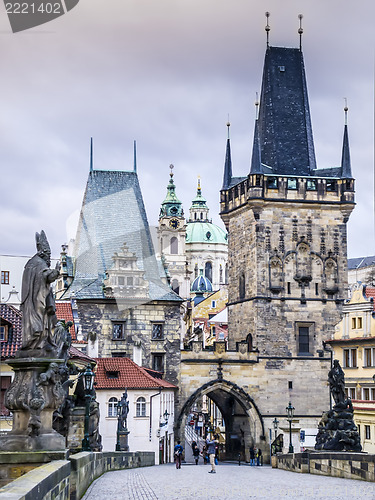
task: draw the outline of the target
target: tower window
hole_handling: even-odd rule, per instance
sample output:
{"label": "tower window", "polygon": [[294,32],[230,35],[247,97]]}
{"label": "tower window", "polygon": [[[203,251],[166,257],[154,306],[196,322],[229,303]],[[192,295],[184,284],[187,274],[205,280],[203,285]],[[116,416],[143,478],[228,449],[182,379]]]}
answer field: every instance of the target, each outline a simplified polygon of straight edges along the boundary
{"label": "tower window", "polygon": [[315,283],[315,295],[319,295],[319,287],[318,283]]}
{"label": "tower window", "polygon": [[314,179],[308,179],[306,183],[306,188],[308,191],[312,191],[317,189],[316,180]]}
{"label": "tower window", "polygon": [[164,355],[162,354],[153,354],[152,357],[152,369],[156,371],[163,372],[164,372]]}
{"label": "tower window", "polygon": [[113,339],[115,340],[119,340],[124,339],[125,328],[125,324],[123,323],[118,322],[114,323],[113,324]]}
{"label": "tower window", "polygon": [[293,382],[292,381],[288,381],[288,389],[293,389]]}
{"label": "tower window", "polygon": [[1,271],[1,284],[9,284],[9,280],[10,272],[8,271]]}
{"label": "tower window", "polygon": [[278,181],[277,177],[268,177],[267,180],[267,188],[270,189],[277,189],[278,187]]}
{"label": "tower window", "polygon": [[287,282],[287,293],[290,294],[291,294],[291,283],[289,282]]}
{"label": "tower window", "polygon": [[313,324],[311,323],[297,323],[296,326],[298,355],[310,355],[311,345],[312,332]]}
{"label": "tower window", "polygon": [[153,323],[152,326],[152,340],[159,340],[163,339],[164,331],[164,327],[163,323]]}
{"label": "tower window", "polygon": [[296,190],[297,188],[297,179],[293,178],[288,178],[287,183],[287,188],[292,190]]}
{"label": "tower window", "polygon": [[170,241],[170,253],[173,254],[178,254],[178,239],[176,237],[172,237]]}
{"label": "tower window", "polygon": [[209,260],[205,265],[205,276],[211,283],[212,281],[212,264]]}

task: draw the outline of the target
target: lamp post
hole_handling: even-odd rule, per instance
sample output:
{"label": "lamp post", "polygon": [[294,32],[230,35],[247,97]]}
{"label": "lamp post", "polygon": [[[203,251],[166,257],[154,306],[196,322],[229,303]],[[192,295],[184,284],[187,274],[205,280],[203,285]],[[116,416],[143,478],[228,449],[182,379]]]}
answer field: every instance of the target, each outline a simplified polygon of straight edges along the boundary
{"label": "lamp post", "polygon": [[90,364],[88,364],[85,371],[82,376],[83,378],[85,397],[86,402],[84,426],[84,437],[82,441],[82,451],[91,451],[89,439],[89,424],[90,408],[90,404],[92,397],[92,392],[94,380],[95,375],[92,370]]}
{"label": "lamp post", "polygon": [[292,405],[290,401],[289,404],[286,408],[287,418],[287,419],[289,423],[289,453],[294,453],[294,449],[292,443],[292,429],[291,431],[292,421],[294,416],[294,412],[295,408]]}
{"label": "lamp post", "polygon": [[275,440],[277,437],[277,433],[279,422],[279,421],[276,416],[272,422],[273,424],[273,425],[275,432]]}
{"label": "lamp post", "polygon": [[122,411],[123,403],[122,398],[117,404],[117,437],[115,451],[121,451],[120,434],[120,433],[122,426]]}
{"label": "lamp post", "polygon": [[170,414],[168,413],[167,409],[166,409],[163,415],[165,422],[166,429],[165,434],[165,463],[168,463],[168,440],[167,442],[168,436],[168,422]]}

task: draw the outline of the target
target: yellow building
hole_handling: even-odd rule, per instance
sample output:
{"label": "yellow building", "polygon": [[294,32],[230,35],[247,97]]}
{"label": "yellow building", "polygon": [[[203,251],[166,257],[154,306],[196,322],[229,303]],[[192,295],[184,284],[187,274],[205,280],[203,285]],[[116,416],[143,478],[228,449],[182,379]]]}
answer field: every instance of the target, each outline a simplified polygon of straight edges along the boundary
{"label": "yellow building", "polygon": [[365,286],[358,282],[352,292],[352,296],[343,308],[343,318],[336,326],[334,337],[329,343],[333,350],[333,359],[338,359],[345,373],[346,393],[352,399],[354,410],[354,419],[360,434],[363,451],[375,454],[375,319],[374,306],[375,288]]}

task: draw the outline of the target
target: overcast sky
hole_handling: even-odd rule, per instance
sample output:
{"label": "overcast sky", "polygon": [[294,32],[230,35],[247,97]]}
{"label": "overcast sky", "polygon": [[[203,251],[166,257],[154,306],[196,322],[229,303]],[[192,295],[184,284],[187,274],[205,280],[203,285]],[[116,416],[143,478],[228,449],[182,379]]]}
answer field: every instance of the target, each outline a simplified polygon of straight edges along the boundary
{"label": "overcast sky", "polygon": [[353,174],[356,179],[356,207],[348,224],[348,257],[374,255],[373,160],[375,9],[374,0],[359,0],[355,2],[303,0],[148,0],[80,0],[78,5],[67,14],[43,26],[15,34],[11,32],[4,5],[0,3],[0,50],[1,72],[0,122],[1,208],[0,212],[1,254],[31,255],[35,252],[34,233],[45,229],[55,256],[76,230],[74,215],[80,208],[89,170],[89,140],[94,136],[94,167],[98,169],[131,170],[133,166],[133,139],[137,140],[139,177],[150,224],[156,225],[161,202],[165,198],[170,162],[175,165],[175,183],[186,214],[196,191],[197,177],[201,175],[203,195],[207,198],[214,222],[222,225],[218,212],[227,133],[226,122],[230,115],[233,170],[235,176],[248,175],[253,137],[255,93],[260,90],[263,61],[266,45],[264,12],[270,10],[270,44],[277,46],[298,46],[298,14],[303,13],[303,45],[318,168],[340,165],[344,116],[344,96],[349,100],[349,133]]}

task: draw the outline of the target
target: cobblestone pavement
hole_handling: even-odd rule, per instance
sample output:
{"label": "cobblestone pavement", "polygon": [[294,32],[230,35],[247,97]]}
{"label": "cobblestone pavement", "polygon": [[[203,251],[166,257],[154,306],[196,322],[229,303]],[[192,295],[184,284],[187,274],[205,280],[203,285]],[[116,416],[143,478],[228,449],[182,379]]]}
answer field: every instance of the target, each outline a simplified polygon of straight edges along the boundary
{"label": "cobblestone pavement", "polygon": [[217,474],[207,474],[211,467],[202,465],[183,465],[178,471],[173,464],[106,473],[91,485],[82,500],[180,500],[189,499],[204,500],[208,499],[237,500],[257,498],[262,499],[288,499],[351,500],[356,499],[371,500],[375,499],[375,484],[357,480],[352,480],[305,474],[300,474],[274,469],[269,466],[256,467],[221,464],[217,465]]}

